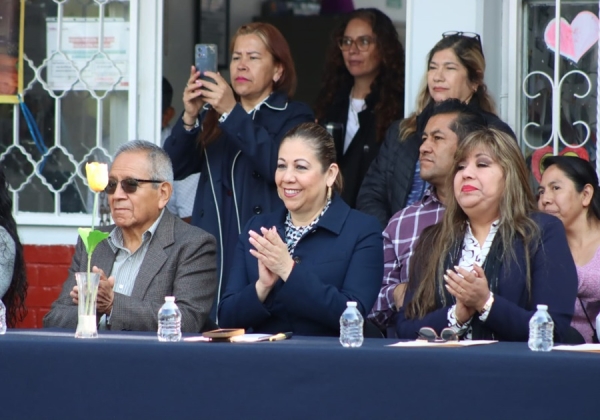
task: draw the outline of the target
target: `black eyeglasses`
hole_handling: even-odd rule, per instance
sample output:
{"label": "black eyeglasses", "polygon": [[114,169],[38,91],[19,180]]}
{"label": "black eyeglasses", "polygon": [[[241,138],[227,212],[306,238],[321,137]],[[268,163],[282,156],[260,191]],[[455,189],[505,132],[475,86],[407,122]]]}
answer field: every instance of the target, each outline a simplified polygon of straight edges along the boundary
{"label": "black eyeglasses", "polygon": [[459,338],[456,332],[450,328],[444,328],[441,332],[439,336],[433,328],[429,327],[423,327],[419,330],[418,335],[420,340],[424,340],[428,342],[437,342],[458,341]]}
{"label": "black eyeglasses", "polygon": [[[126,178],[120,181],[121,187],[125,193],[130,194],[135,193],[140,183],[161,183],[165,181],[157,180],[147,180],[130,178]],[[110,179],[104,191],[110,195],[115,193],[117,188],[118,181]]]}
{"label": "black eyeglasses", "polygon": [[364,36],[360,36],[355,39],[348,37],[340,37],[338,40],[338,44],[339,48],[343,51],[347,51],[351,49],[351,48],[354,43],[359,51],[365,51],[369,49],[369,48],[375,41],[374,37],[366,35]]}
{"label": "black eyeglasses", "polygon": [[442,34],[443,39],[444,38],[451,37],[461,37],[473,40],[475,42],[479,49],[483,56],[483,50],[482,45],[481,38],[479,34],[473,32],[453,31],[447,31]]}

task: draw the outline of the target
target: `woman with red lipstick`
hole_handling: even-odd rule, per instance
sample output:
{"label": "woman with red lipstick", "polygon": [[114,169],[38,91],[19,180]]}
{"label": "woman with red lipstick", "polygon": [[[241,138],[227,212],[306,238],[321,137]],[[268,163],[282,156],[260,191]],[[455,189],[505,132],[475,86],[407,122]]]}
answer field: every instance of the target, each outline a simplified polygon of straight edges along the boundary
{"label": "woman with red lipstick", "polygon": [[422,140],[422,132],[436,103],[452,98],[466,102],[473,111],[482,114],[489,126],[507,133],[516,138],[511,128],[497,117],[493,101],[484,82],[485,61],[479,35],[470,33],[447,32],[428,54],[428,65],[424,86],[417,99],[416,111],[404,120],[394,122],[387,132],[379,153],[366,174],[357,198],[357,209],[378,218],[384,229],[393,215],[405,207],[421,199],[427,186],[420,177],[419,150]]}
{"label": "woman with red lipstick", "polygon": [[574,156],[555,156],[544,159],[543,164],[544,170],[538,191],[539,195],[538,206],[540,210],[558,217],[564,223],[570,250],[576,264],[579,282],[574,315],[571,325],[580,332],[586,342],[598,342],[595,320],[600,310],[600,190],[598,177],[594,168],[588,161]]}
{"label": "woman with red lipstick", "polygon": [[[279,144],[286,131],[301,123],[315,120],[311,110],[306,104],[290,100],[296,88],[296,73],[288,44],[280,32],[270,24],[257,22],[241,26],[234,36],[231,46],[231,86],[217,73],[205,72],[212,81],[200,79],[200,74],[193,66],[183,95],[184,113],[178,120],[164,146],[172,161],[176,180],[183,179],[193,173],[201,172],[192,215],[192,224],[200,227],[217,237],[219,284],[217,295],[217,304],[226,283],[240,229],[252,216],[284,207],[277,195],[274,177]],[[216,303],[211,318],[216,319]]]}
{"label": "woman with red lipstick", "polygon": [[404,86],[404,51],[393,23],[387,15],[375,8],[356,10],[344,16],[338,28],[334,31],[326,65],[322,88],[316,106],[316,117],[322,126],[338,126],[334,138],[340,169],[344,177],[344,189],[341,196],[351,207],[355,207],[356,197],[364,176],[372,160],[376,157],[387,130],[393,121],[403,116]]}
{"label": "woman with red lipstick", "polygon": [[452,175],[448,180],[448,186],[455,192],[446,198],[446,210],[442,222],[423,231],[412,259],[408,288],[403,307],[398,314],[397,331],[399,338],[415,339],[420,328],[428,325],[438,332],[449,327],[464,339],[489,339],[511,341],[527,341],[529,336],[529,321],[539,304],[547,304],[555,326],[555,340],[565,342],[571,339],[570,325],[577,288],[577,275],[574,262],[571,258],[563,225],[557,218],[536,211],[535,200],[529,184],[529,173],[519,147],[512,137],[496,129],[486,129],[469,134],[459,146],[455,154]]}
{"label": "woman with red lipstick", "polygon": [[286,209],[252,218],[244,229],[247,235],[240,235],[235,262],[225,294],[219,307],[221,326],[251,329],[255,332],[268,333],[291,331],[299,335],[339,335],[339,319],[348,301],[356,301],[358,310],[365,316],[372,306],[378,293],[383,271],[383,249],[381,232],[375,219],[350,208],[339,196],[342,180],[336,160],[334,141],[324,128],[314,123],[305,123],[291,130],[281,143],[275,177],[278,190]]}

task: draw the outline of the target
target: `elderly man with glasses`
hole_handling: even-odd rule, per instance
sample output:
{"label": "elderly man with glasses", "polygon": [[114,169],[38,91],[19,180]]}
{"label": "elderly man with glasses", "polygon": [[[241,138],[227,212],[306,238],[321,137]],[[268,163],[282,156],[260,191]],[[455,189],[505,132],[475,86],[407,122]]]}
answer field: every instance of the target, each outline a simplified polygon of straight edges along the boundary
{"label": "elderly man with glasses", "polygon": [[[110,233],[109,237],[98,245],[92,255],[93,271],[101,274],[97,302],[97,317],[100,329],[155,331],[158,325],[157,315],[165,296],[173,295],[182,314],[181,329],[185,332],[199,332],[208,318],[216,289],[216,245],[214,237],[199,228],[191,226],[169,212],[166,207],[172,192],[173,173],[170,158],[160,147],[149,142],[137,140],[122,145],[116,154],[109,173],[109,180],[106,190],[114,224],[102,229]],[[87,255],[83,243],[79,239],[67,278],[60,295],[44,318],[44,327],[58,327],[76,329],[78,292],[74,273],[87,270]]]}

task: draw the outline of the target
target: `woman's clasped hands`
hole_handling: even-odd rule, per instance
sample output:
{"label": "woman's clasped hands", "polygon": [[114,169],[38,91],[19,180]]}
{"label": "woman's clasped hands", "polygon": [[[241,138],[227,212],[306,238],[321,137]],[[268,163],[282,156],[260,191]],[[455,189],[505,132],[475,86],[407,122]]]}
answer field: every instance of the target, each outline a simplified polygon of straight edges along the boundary
{"label": "woman's clasped hands", "polygon": [[260,234],[251,230],[249,233],[249,242],[255,249],[250,249],[250,253],[258,260],[259,279],[256,283],[256,288],[258,296],[261,301],[265,300],[268,294],[279,278],[286,282],[294,265],[294,261],[288,251],[287,246],[280,237],[275,227],[268,229],[262,227]]}
{"label": "woman's clasped hands", "polygon": [[456,318],[459,323],[463,324],[469,320],[477,312],[481,312],[490,295],[490,292],[487,279],[482,268],[474,264],[472,272],[460,267],[455,266],[453,270],[448,269],[443,277],[446,282],[445,286],[448,291],[456,300]]}

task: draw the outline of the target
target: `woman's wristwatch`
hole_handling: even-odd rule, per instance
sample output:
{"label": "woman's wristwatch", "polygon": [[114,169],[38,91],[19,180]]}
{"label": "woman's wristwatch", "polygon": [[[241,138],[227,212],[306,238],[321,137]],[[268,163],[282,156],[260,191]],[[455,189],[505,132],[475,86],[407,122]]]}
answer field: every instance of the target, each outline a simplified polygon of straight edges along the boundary
{"label": "woman's wristwatch", "polygon": [[481,311],[479,312],[481,321],[485,321],[487,318],[491,309],[492,305],[494,301],[494,296],[493,292],[490,292],[490,294]]}

